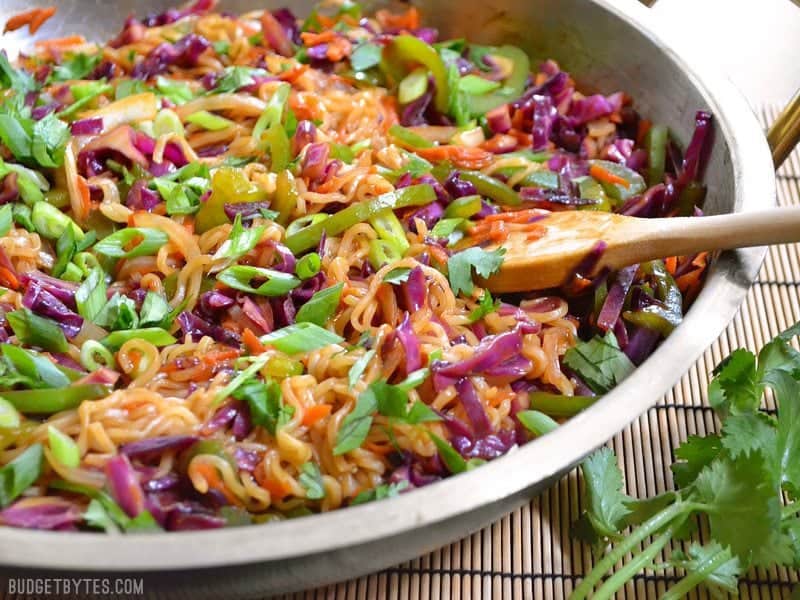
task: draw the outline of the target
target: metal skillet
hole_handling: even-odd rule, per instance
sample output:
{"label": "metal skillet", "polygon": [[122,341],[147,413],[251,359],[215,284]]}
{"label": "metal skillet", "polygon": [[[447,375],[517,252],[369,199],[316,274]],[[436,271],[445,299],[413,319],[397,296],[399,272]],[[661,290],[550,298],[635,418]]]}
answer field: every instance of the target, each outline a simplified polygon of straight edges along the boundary
{"label": "metal skillet", "polygon": [[[681,325],[627,381],[556,431],[478,469],[389,500],[284,522],[211,531],[118,536],[87,533],[51,533],[0,527],[0,565],[4,576],[28,576],[36,572],[106,576],[124,574],[145,577],[145,590],[160,597],[223,598],[276,594],[364,574],[412,558],[479,529],[543,491],[583,458],[657,401],[728,324],[742,301],[765,255],[764,248],[724,252],[714,260],[706,285]],[[641,113],[670,127],[674,135],[685,144],[690,136],[694,111],[701,108],[714,112],[717,132],[706,176],[708,187],[707,212],[717,214],[770,208],[775,205],[775,178],[768,144],[751,110],[731,84],[703,66],[701,56],[682,57],[659,35],[652,14],[632,0],[494,0],[490,3],[459,0],[423,0],[417,3],[428,22],[446,37],[466,37],[479,42],[517,44],[536,58],[555,57],[583,86],[606,92],[624,90],[633,96]],[[159,12],[165,8],[164,0],[58,0],[58,13],[33,39],[80,33],[99,42],[115,35],[128,13]],[[222,0],[220,9],[235,11],[279,5],[281,0]],[[0,21],[35,4],[52,4],[51,0],[2,0]],[[13,55],[32,41],[19,31],[0,40],[0,45]],[[312,6],[309,0],[290,3],[301,16]]]}

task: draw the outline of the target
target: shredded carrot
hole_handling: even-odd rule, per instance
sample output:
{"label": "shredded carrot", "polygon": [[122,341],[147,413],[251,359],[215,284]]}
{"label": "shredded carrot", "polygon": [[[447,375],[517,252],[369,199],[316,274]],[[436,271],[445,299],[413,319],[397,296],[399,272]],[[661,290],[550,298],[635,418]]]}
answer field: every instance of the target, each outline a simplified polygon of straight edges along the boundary
{"label": "shredded carrot", "polygon": [[677,257],[673,256],[674,257],[669,257],[664,260],[665,266],[668,272],[673,275],[676,271],[677,265]]}
{"label": "shredded carrot", "polygon": [[262,488],[266,489],[274,500],[279,501],[286,497],[292,491],[281,482],[271,478],[262,478],[260,481],[258,473],[262,470],[258,469],[257,472],[256,478]]}
{"label": "shredded carrot", "polygon": [[215,468],[210,465],[200,463],[194,467],[203,477],[208,484],[209,488],[217,490],[222,493],[229,502],[240,507],[242,504],[238,497],[233,494],[225,485]]}
{"label": "shredded carrot", "polygon": [[412,6],[404,13],[398,14],[394,14],[385,9],[376,11],[375,18],[384,29],[397,29],[411,31],[419,28],[420,22],[420,17],[417,8]]}
{"label": "shredded carrot", "polygon": [[266,349],[257,336],[248,328],[244,328],[242,335],[242,342],[251,354],[255,355],[263,353]]}
{"label": "shredded carrot", "polygon": [[349,56],[352,49],[352,45],[350,41],[343,37],[335,37],[328,45],[326,53],[327,58],[333,62],[337,62]]}
{"label": "shredded carrot", "polygon": [[621,185],[626,188],[630,188],[630,182],[597,164],[593,164],[589,170],[589,174],[598,181]]}
{"label": "shredded carrot", "polygon": [[328,30],[321,33],[305,32],[301,32],[301,39],[306,47],[310,47],[335,40],[338,36],[336,32],[332,30]]}
{"label": "shredded carrot", "polygon": [[384,455],[388,454],[394,450],[394,448],[391,444],[371,442],[367,442],[362,446],[366,450],[375,453],[375,454]]}
{"label": "shredded carrot", "polygon": [[239,357],[240,352],[236,349],[227,349],[225,350],[219,350],[206,353],[202,357],[204,362],[209,365],[214,365],[226,360]]}
{"label": "shredded carrot", "polygon": [[54,15],[56,11],[56,7],[49,7],[47,8],[35,8],[15,15],[9,18],[4,27],[3,33],[17,30],[27,25],[29,29],[30,34],[35,34],[42,24]]}
{"label": "shredded carrot", "polygon": [[76,179],[76,186],[80,196],[80,214],[76,215],[79,221],[83,221],[89,215],[91,208],[91,196],[89,187],[86,179],[82,176],[78,175]]}
{"label": "shredded carrot", "polygon": [[11,289],[15,290],[19,288],[19,280],[13,265],[4,250],[0,246],[0,284]]}
{"label": "shredded carrot", "polygon": [[537,208],[533,208],[509,212],[501,212],[489,215],[486,216],[482,221],[490,222],[495,221],[503,221],[511,223],[522,223],[535,222],[534,219],[537,220],[547,216],[550,212]]}
{"label": "shredded carrot", "polygon": [[38,41],[34,44],[38,51],[39,50],[51,51],[54,50],[61,50],[72,46],[84,44],[87,42],[83,35],[72,35],[64,37]]}
{"label": "shredded carrot", "polygon": [[302,420],[302,424],[307,427],[311,427],[322,419],[328,416],[331,412],[332,406],[328,404],[319,404],[306,408]]}
{"label": "shredded carrot", "polygon": [[474,170],[478,170],[486,167],[493,162],[494,158],[493,154],[477,147],[467,147],[451,145],[441,145],[427,148],[416,148],[415,153],[428,160],[436,162],[450,161],[454,166],[466,169]]}

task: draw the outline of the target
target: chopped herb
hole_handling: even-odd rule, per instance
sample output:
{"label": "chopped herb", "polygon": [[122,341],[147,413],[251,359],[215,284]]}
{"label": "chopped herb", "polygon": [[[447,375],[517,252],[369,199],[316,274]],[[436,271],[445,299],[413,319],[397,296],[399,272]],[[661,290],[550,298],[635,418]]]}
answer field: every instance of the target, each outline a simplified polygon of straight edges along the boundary
{"label": "chopped herb", "polygon": [[457,295],[462,291],[470,295],[474,288],[472,273],[473,269],[480,276],[485,278],[490,276],[500,268],[506,251],[503,247],[492,251],[487,251],[477,247],[473,247],[455,254],[448,259],[448,276],[453,293]]}
{"label": "chopped herb", "polygon": [[299,483],[306,489],[306,499],[317,500],[325,498],[324,482],[318,464],[311,462],[304,463],[300,470],[300,475],[298,479]]}
{"label": "chopped herb", "polygon": [[323,327],[334,315],[339,303],[344,284],[341,282],[333,286],[326,288],[315,293],[310,300],[301,306],[296,315],[296,323],[308,322]]}

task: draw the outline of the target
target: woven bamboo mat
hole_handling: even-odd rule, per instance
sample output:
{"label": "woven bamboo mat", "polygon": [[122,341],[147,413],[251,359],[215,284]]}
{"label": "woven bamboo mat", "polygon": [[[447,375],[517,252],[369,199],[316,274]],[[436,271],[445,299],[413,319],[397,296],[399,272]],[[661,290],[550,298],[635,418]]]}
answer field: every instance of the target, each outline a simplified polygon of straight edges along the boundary
{"label": "woven bamboo mat", "polygon": [[[485,529],[427,555],[367,577],[288,596],[282,600],[409,600],[566,599],[579,577],[592,565],[589,548],[570,539],[570,524],[580,515],[581,489],[574,471],[547,492]],[[715,429],[713,414],[705,402],[708,374],[718,362],[737,347],[758,348],[780,331],[800,319],[800,244],[771,247],[760,274],[736,318],[672,390],[656,405],[611,441],[624,470],[628,494],[640,497],[660,493],[671,486],[672,449],[692,434],[704,434]],[[789,599],[799,579],[797,571],[784,569],[760,570],[749,572],[740,586],[741,599]],[[644,573],[619,593],[618,598],[641,600],[659,598],[669,584],[676,579],[673,575]],[[796,151],[778,173],[778,198],[781,206],[800,204],[800,153]],[[772,121],[778,111],[768,107],[759,116],[765,124]],[[693,593],[689,598],[706,600],[708,593]]]}

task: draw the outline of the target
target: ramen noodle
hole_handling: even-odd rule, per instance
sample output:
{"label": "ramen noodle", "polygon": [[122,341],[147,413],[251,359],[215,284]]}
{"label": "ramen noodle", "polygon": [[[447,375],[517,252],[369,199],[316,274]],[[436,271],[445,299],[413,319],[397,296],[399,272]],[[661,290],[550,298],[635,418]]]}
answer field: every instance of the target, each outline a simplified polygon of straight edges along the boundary
{"label": "ramen noodle", "polygon": [[[519,48],[439,39],[435,29],[421,25],[417,9],[366,15],[353,3],[321,5],[302,21],[286,9],[230,15],[201,0],[186,7],[126,21],[119,35],[102,45],[77,36],[40,41],[13,63],[0,53],[0,523],[44,529],[125,531],[202,529],[296,517],[406,493],[503,455],[586,407],[640,364],[678,323],[702,283],[707,255],[668,258],[611,272],[595,269],[602,242],[559,289],[494,298],[479,282],[499,269],[508,232],[540,237],[542,211],[601,210],[646,217],[698,214],[705,190],[700,182],[711,115],[697,112],[695,132],[684,154],[665,128],[640,117],[626,94],[584,94],[554,61],[534,62]],[[38,13],[13,22],[35,29],[45,17]]]}

